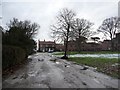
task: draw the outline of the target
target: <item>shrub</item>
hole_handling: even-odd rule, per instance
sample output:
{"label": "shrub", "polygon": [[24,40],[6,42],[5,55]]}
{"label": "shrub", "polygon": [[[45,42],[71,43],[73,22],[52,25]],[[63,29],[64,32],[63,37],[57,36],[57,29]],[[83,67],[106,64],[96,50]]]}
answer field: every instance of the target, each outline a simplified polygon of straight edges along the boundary
{"label": "shrub", "polygon": [[2,68],[5,69],[17,64],[23,61],[24,59],[25,61],[26,54],[24,50],[22,48],[14,46],[9,46],[5,45],[4,47],[3,45],[2,52]]}

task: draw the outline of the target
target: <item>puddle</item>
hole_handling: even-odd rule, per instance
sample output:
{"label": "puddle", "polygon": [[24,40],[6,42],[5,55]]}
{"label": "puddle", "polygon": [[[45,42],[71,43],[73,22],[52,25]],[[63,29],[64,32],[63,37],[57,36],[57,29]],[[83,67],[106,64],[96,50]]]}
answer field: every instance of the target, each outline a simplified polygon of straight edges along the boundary
{"label": "puddle", "polygon": [[95,82],[100,83],[98,80],[94,79],[93,79]]}
{"label": "puddle", "polygon": [[70,55],[70,57],[95,57],[108,58],[118,58],[118,54],[77,54],[75,55]]}
{"label": "puddle", "polygon": [[[77,54],[73,55],[67,55],[70,57],[94,57],[107,58],[116,58],[120,57],[120,54]],[[64,56],[62,55],[54,55],[58,57]]]}
{"label": "puddle", "polygon": [[60,62],[56,62],[56,64],[60,64]]}

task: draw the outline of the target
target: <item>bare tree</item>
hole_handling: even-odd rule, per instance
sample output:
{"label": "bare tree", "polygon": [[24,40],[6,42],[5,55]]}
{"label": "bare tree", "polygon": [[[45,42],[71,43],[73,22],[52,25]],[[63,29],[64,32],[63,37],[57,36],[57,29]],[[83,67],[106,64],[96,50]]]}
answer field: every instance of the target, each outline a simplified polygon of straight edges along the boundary
{"label": "bare tree", "polygon": [[51,30],[52,28],[53,37],[59,39],[63,40],[65,45],[65,51],[63,52],[65,52],[63,57],[61,58],[68,58],[67,55],[67,53],[68,41],[70,37],[70,33],[72,29],[71,30],[72,21],[75,15],[76,15],[73,11],[66,8],[65,8],[61,10],[58,15],[56,19],[57,19],[57,20],[56,24],[52,25]]}
{"label": "bare tree", "polygon": [[90,31],[91,28],[94,24],[90,22],[85,19],[81,19],[78,18],[74,19],[74,20],[72,24],[74,25],[72,25],[72,29],[74,29],[71,34],[71,37],[78,40],[75,41],[77,41],[77,45],[79,53],[81,50],[81,43],[83,42],[89,37],[93,35],[93,32]]}
{"label": "bare tree", "polygon": [[19,28],[24,32],[22,33],[25,33],[28,37],[29,38],[33,38],[37,32],[40,27],[37,23],[30,23],[32,22],[28,20],[22,21],[20,21],[16,18],[12,18],[14,19],[9,21],[11,22],[8,24],[8,28],[11,29],[16,28],[14,27]]}
{"label": "bare tree", "polygon": [[111,49],[113,52],[114,46],[113,38],[116,36],[116,33],[120,32],[120,28],[119,30],[120,26],[120,18],[118,17],[113,17],[105,19],[100,27],[99,26],[98,32],[102,32],[103,33],[105,37],[109,37],[111,40]]}

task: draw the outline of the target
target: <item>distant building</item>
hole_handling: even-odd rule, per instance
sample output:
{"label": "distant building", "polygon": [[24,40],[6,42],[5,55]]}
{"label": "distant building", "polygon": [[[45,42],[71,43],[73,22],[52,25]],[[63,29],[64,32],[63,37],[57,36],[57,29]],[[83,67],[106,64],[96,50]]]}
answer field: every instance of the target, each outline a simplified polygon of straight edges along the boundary
{"label": "distant building", "polygon": [[85,51],[100,51],[101,50],[100,43],[90,42],[88,43],[83,44],[81,48],[83,48],[80,50]]}
{"label": "distant building", "polygon": [[62,44],[56,44],[56,50],[54,51],[64,51],[64,45]]}
{"label": "distant building", "polygon": [[76,45],[76,41],[72,40],[70,41],[68,41],[68,49],[66,50],[71,51],[76,51],[77,50]]}
{"label": "distant building", "polygon": [[100,47],[101,45],[101,51],[106,51],[111,50],[111,40],[105,40],[101,43]]}
{"label": "distant building", "polygon": [[45,41],[38,41],[39,48],[38,49],[39,52],[46,52],[51,51],[55,51],[56,45],[55,41],[47,41],[43,40]]}
{"label": "distant building", "polygon": [[[87,43],[83,42],[85,43],[81,43],[80,48],[81,51],[97,51],[101,50],[100,45],[101,44],[92,42]],[[77,41],[69,41],[68,44],[68,51],[78,51],[78,47],[79,48],[76,42]]]}
{"label": "distant building", "polygon": [[[70,40],[69,42],[68,40],[68,46],[67,51],[78,51],[79,46],[80,46],[80,50],[83,51],[107,51],[111,50],[111,40],[105,40],[102,42],[97,42],[99,43],[93,42],[85,42],[85,41],[80,43],[82,44],[80,45],[77,44],[78,41],[74,40]],[[55,51],[64,51],[64,44],[56,44],[55,41],[47,41],[43,40],[45,41],[39,41],[39,47],[38,51],[42,52]],[[120,52],[120,33],[117,33],[115,38],[113,39],[114,43],[114,50],[118,51],[119,50]]]}

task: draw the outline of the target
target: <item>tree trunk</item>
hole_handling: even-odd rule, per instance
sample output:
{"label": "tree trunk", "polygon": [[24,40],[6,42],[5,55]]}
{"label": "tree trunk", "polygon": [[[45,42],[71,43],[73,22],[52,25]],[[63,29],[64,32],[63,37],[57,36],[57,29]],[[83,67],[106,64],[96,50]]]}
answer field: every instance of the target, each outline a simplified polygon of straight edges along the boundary
{"label": "tree trunk", "polygon": [[81,34],[81,30],[79,28],[79,33],[78,44],[78,50],[79,54],[81,50],[81,39],[80,41]]}
{"label": "tree trunk", "polygon": [[112,33],[110,33],[111,37],[110,35],[111,41],[111,51],[113,51],[114,45],[112,44],[114,44],[112,36]]}
{"label": "tree trunk", "polygon": [[78,51],[80,54],[81,48],[81,43],[80,38],[79,36],[78,43]]}
{"label": "tree trunk", "polygon": [[112,39],[111,42],[111,51],[114,51],[114,43]]}
{"label": "tree trunk", "polygon": [[65,45],[65,50],[64,57],[67,57],[67,52],[68,40],[66,40]]}
{"label": "tree trunk", "polygon": [[64,59],[68,59],[67,54],[68,44],[68,40],[69,30],[70,26],[68,24],[67,37],[66,35],[65,47],[65,51],[63,52],[65,52],[63,57],[61,58]]}
{"label": "tree trunk", "polygon": [[68,59],[67,54],[68,42],[68,36],[65,42],[65,43],[64,56],[60,58],[62,59]]}

